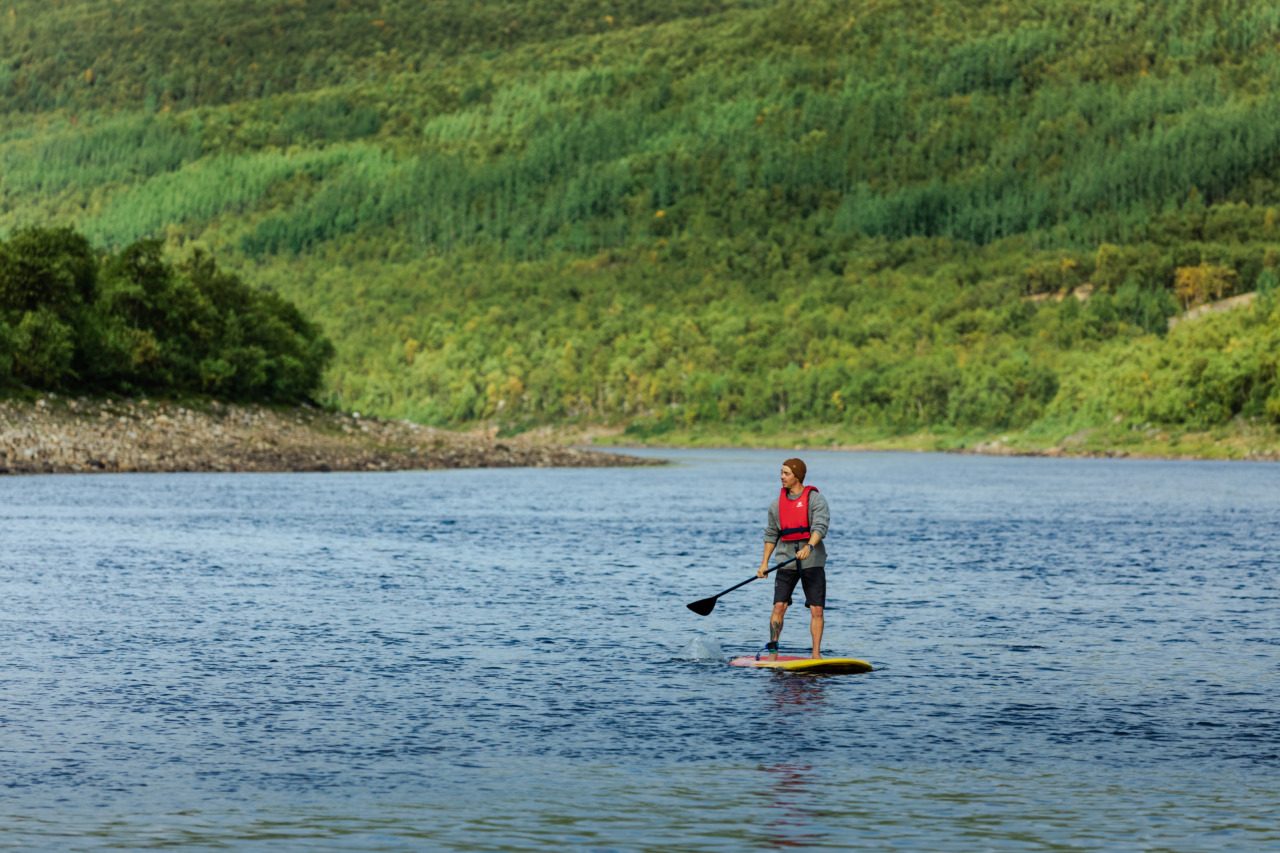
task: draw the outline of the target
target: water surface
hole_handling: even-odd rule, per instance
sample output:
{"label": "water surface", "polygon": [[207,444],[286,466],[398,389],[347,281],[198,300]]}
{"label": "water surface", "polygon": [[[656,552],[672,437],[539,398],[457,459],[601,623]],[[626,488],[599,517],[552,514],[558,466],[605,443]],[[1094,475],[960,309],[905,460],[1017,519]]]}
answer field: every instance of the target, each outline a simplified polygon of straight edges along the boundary
{"label": "water surface", "polygon": [[[1280,849],[1280,727],[1280,468],[1268,464],[1022,459],[896,454],[808,453],[809,478],[832,503],[826,652],[870,659],[879,671],[863,676],[809,677],[728,668],[723,661],[766,640],[771,581],[748,584],[700,618],[683,606],[751,576],[760,554],[764,515],[784,452],[688,451],[667,468],[262,475],[96,475],[0,479],[0,642],[0,847],[63,849],[148,846],[515,850],[572,846],[603,850],[870,849]],[[807,641],[806,614],[794,607],[782,643],[800,652]]]}

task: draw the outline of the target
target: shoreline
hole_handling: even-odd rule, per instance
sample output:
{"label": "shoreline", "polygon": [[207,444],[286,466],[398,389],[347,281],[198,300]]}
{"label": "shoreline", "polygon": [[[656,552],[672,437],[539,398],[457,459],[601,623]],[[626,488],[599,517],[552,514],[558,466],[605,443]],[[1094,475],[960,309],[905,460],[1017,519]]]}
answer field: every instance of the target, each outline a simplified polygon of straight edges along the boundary
{"label": "shoreline", "polygon": [[769,432],[676,430],[658,435],[634,436],[617,427],[545,427],[503,438],[494,427],[457,431],[312,407],[121,398],[85,398],[46,394],[33,400],[0,399],[0,475],[83,473],[395,471],[506,467],[624,467],[662,465],[667,460],[625,453],[629,449],[645,450],[713,448],[867,452],[921,452],[1022,457],[1280,462],[1280,431],[1240,422],[1211,432],[1166,433],[1153,430],[1087,429],[1063,435],[1049,433],[858,435],[833,429],[809,428],[784,436]]}
{"label": "shoreline", "polygon": [[499,438],[494,430],[459,432],[305,406],[274,406],[207,401],[177,402],[168,400],[68,397],[47,393],[33,401],[0,399],[0,475],[91,473],[376,471],[509,467],[624,467],[664,464],[660,461],[602,449],[585,449],[531,436]]}
{"label": "shoreline", "polygon": [[923,432],[897,436],[859,436],[819,428],[801,429],[787,436],[771,433],[674,431],[657,436],[630,436],[619,430],[596,437],[600,446],[621,449],[761,449],[798,451],[899,452],[1012,457],[1194,461],[1280,462],[1280,431],[1250,423],[1235,423],[1212,431],[1165,432],[1152,429],[1141,430],[1093,428],[1063,433],[1004,432],[993,434],[960,434]]}

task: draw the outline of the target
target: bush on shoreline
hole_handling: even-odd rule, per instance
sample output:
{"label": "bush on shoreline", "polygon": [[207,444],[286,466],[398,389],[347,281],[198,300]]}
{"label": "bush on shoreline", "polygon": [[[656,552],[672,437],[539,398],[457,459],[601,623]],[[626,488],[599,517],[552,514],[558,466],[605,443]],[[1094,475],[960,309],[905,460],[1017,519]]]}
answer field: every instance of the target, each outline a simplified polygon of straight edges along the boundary
{"label": "bush on shoreline", "polygon": [[324,368],[333,356],[333,345],[290,303],[271,292],[254,289],[198,251],[176,266],[167,262],[159,240],[140,240],[113,254],[98,256],[84,236],[69,228],[27,228],[0,243],[0,387],[130,393],[147,392],[193,393],[240,401],[296,402],[308,399],[319,386]]}

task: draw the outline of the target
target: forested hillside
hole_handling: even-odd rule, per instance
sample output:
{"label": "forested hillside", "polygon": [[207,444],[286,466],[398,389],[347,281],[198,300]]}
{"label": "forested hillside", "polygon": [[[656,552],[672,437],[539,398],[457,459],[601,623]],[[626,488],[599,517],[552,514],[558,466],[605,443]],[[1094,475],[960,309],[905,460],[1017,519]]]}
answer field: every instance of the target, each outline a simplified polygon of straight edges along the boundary
{"label": "forested hillside", "polygon": [[[73,226],[104,254],[155,237],[178,259],[200,249],[227,269],[298,304],[336,345],[324,392],[341,406],[439,424],[625,423],[637,436],[671,430],[832,429],[843,435],[1020,430],[1059,435],[1094,427],[1151,431],[1280,424],[1280,313],[1274,293],[1280,274],[1280,6],[1232,0],[1001,2],[878,0],[669,0],[624,4],[592,0],[230,0],[213,4],[188,0],[0,0],[0,239],[32,226]],[[1253,305],[1169,327],[1169,318],[1197,304],[1255,291]]]}

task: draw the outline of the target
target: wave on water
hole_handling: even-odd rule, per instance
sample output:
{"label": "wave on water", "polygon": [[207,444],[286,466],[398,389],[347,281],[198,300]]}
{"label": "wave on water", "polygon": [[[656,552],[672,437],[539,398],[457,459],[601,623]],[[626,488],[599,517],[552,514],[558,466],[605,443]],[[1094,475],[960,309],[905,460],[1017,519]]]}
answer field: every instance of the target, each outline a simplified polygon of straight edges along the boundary
{"label": "wave on water", "polygon": [[719,643],[715,639],[704,636],[695,636],[684,648],[681,657],[685,659],[696,660],[725,660],[725,655]]}

